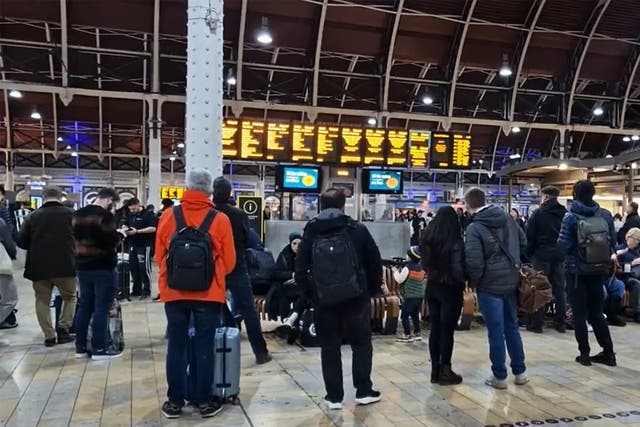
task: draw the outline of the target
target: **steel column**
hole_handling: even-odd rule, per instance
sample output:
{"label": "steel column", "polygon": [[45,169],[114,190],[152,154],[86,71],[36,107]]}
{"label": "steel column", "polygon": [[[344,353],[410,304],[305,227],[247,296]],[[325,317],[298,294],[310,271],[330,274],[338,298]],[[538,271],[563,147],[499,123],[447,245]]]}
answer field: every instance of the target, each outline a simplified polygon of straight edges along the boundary
{"label": "steel column", "polygon": [[237,61],[235,73],[236,73],[236,95],[235,97],[237,101],[242,99],[243,71],[243,63],[244,55],[243,57],[244,46],[245,30],[246,24],[247,4],[248,0],[242,0],[241,7],[241,12],[239,30],[237,52]]}
{"label": "steel column", "polygon": [[62,67],[61,71],[62,75],[62,87],[68,87],[68,68],[69,64],[68,57],[68,36],[67,13],[67,0],[60,0],[61,36],[61,50],[62,52],[61,57]]}
{"label": "steel column", "polygon": [[393,57],[398,29],[401,19],[405,0],[397,0],[396,10],[390,35],[389,40],[383,86],[383,93],[381,109],[383,111],[388,111],[389,90],[391,73],[393,64]]}
{"label": "steel column", "polygon": [[316,45],[314,53],[313,81],[312,84],[312,106],[317,106],[318,95],[319,77],[320,62],[321,56],[322,42],[327,9],[329,0],[323,0],[319,21],[316,41]]}
{"label": "steel column", "polygon": [[[161,117],[162,101],[150,100],[147,105],[149,129],[148,130],[148,147],[149,155],[147,163],[148,183],[147,204],[159,205],[160,199],[161,173],[161,158],[162,154],[161,143],[162,124]],[[160,48],[159,40],[160,36],[160,0],[154,0],[154,29],[152,51],[152,77],[151,88],[152,92],[156,94],[160,92],[160,70],[159,66]],[[145,181],[144,173],[144,165],[141,165],[143,169],[141,172],[141,182],[143,193],[146,189],[144,185]],[[143,145],[147,142],[143,140]],[[145,116],[142,120],[146,120]]]}

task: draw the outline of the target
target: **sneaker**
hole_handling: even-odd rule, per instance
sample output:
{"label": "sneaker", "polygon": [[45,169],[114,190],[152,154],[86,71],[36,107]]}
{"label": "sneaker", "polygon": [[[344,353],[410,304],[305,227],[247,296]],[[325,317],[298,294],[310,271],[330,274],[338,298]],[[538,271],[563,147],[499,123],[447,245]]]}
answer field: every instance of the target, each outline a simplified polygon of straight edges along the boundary
{"label": "sneaker", "polygon": [[422,341],[422,337],[421,334],[414,334],[412,337],[413,341],[421,342]]}
{"label": "sneaker", "polygon": [[47,347],[54,347],[52,346],[56,345],[56,338],[52,338],[48,339],[45,339],[44,344]]}
{"label": "sneaker", "polygon": [[215,400],[212,400],[209,404],[200,407],[200,413],[202,418],[209,418],[213,417],[221,412],[223,408],[221,403]]}
{"label": "sneaker", "polygon": [[160,299],[160,294],[159,294],[152,299],[154,301],[159,301]]}
{"label": "sneaker", "polygon": [[502,390],[507,389],[507,383],[506,379],[499,379],[494,376],[492,376],[487,379],[483,382],[487,385],[492,387],[496,389]]}
{"label": "sneaker", "polygon": [[162,406],[161,411],[164,416],[169,419],[175,419],[179,418],[182,414],[182,408],[179,406],[172,403],[168,401],[166,401]]}
{"label": "sneaker", "polygon": [[592,365],[590,356],[588,355],[580,355],[576,357],[575,361],[580,364],[584,366],[590,366]]}
{"label": "sneaker", "polygon": [[324,399],[324,402],[328,409],[333,410],[340,410],[344,407],[343,406],[341,402],[334,402],[330,401],[326,396]]}
{"label": "sneaker", "polygon": [[522,374],[515,375],[515,381],[514,381],[516,385],[524,385],[528,383],[529,382],[529,378],[527,377],[526,373],[522,373]]}
{"label": "sneaker", "polygon": [[92,354],[91,359],[95,361],[109,360],[121,357],[122,356],[122,352],[117,353],[113,353],[108,351],[97,351]]}
{"label": "sneaker", "polygon": [[355,402],[358,405],[367,405],[381,401],[381,393],[375,390],[371,390],[362,394],[357,391]]}
{"label": "sneaker", "polygon": [[272,358],[270,354],[268,353],[264,354],[263,354],[256,356],[256,364],[258,365],[262,365],[272,361]]}
{"label": "sneaker", "polygon": [[617,364],[615,354],[606,354],[602,352],[598,354],[597,355],[590,358],[591,362],[594,363],[602,364],[613,367],[617,366]]}
{"label": "sneaker", "polygon": [[17,327],[19,323],[15,322],[9,322],[5,320],[1,323],[0,324],[0,330],[5,329],[12,329]]}
{"label": "sneaker", "polygon": [[396,338],[397,343],[398,342],[406,343],[410,343],[414,341],[414,339],[412,335],[401,335]]}
{"label": "sneaker", "polygon": [[587,324],[587,328],[588,332],[593,332],[593,326],[592,328],[591,324]]}
{"label": "sneaker", "polygon": [[85,350],[83,351],[76,351],[75,355],[75,359],[86,359],[90,357],[89,353]]}

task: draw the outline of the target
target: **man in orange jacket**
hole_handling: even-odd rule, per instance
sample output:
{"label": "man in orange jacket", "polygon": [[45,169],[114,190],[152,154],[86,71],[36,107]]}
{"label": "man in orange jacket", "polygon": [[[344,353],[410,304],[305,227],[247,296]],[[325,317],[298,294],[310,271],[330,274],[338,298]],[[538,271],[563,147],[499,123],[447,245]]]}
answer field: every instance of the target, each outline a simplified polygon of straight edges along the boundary
{"label": "man in orange jacket", "polygon": [[[222,306],[225,302],[226,294],[225,277],[235,268],[236,256],[231,225],[228,216],[218,211],[209,228],[215,275],[208,289],[201,291],[181,290],[170,287],[168,280],[167,257],[171,240],[176,231],[175,210],[168,210],[161,216],[157,230],[155,258],[160,267],[159,278],[159,292],[165,305],[167,324],[168,345],[166,366],[168,389],[168,400],[163,404],[162,411],[167,418],[180,418],[185,401],[187,361],[185,357],[188,341],[188,328],[192,314],[195,322],[195,346],[198,360],[196,372],[195,402],[200,406],[200,412],[203,418],[213,417],[222,410],[221,402],[214,398],[212,394],[214,360],[214,339],[215,329],[219,326]],[[188,172],[186,179],[186,190],[177,209],[181,209],[186,227],[199,227],[214,207],[210,197],[213,190],[213,178],[209,171],[202,169],[195,169]]]}

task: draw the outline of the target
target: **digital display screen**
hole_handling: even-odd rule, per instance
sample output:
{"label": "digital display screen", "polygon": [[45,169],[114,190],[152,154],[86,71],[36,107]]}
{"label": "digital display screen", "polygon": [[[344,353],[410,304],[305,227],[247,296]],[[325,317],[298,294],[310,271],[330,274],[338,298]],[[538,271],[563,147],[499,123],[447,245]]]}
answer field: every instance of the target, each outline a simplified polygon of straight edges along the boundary
{"label": "digital display screen", "polygon": [[288,123],[268,123],[267,128],[266,160],[273,161],[285,161],[289,160],[289,148],[291,145],[291,125]]}
{"label": "digital display screen", "polygon": [[433,134],[433,139],[431,153],[431,168],[449,168],[451,164],[451,135],[448,133],[439,132]]}
{"label": "digital display screen", "polygon": [[406,167],[407,163],[407,157],[409,144],[408,139],[408,132],[401,130],[389,130],[387,134],[387,140],[388,146],[386,152],[386,166],[399,166]]}
{"label": "digital display screen", "polygon": [[452,138],[452,155],[451,168],[458,169],[467,169],[471,168],[471,135],[469,134],[453,133]]}
{"label": "digital display screen", "polygon": [[240,157],[244,160],[265,160],[264,141],[265,123],[258,121],[241,121],[241,144]]}
{"label": "digital display screen", "polygon": [[385,165],[385,130],[381,129],[365,129],[364,148],[364,165]]}
{"label": "digital display screen", "polygon": [[318,126],[317,131],[316,161],[320,163],[326,162],[327,163],[339,163],[338,147],[340,142],[340,128],[336,127]]}
{"label": "digital display screen", "polygon": [[345,164],[361,164],[363,159],[362,152],[362,140],[363,128],[342,128],[341,130],[342,144],[343,142],[340,159],[340,163]]}
{"label": "digital display screen", "polygon": [[319,191],[320,185],[320,173],[318,168],[289,167],[285,166],[280,169],[281,173],[279,181],[281,191],[307,192],[313,193]]}
{"label": "digital display screen", "polygon": [[315,147],[315,134],[316,130],[315,126],[307,125],[294,124],[293,127],[292,140],[291,161],[302,162],[308,161],[309,162],[315,161],[314,149]]}
{"label": "digital display screen", "polygon": [[410,142],[410,166],[416,168],[427,168],[429,164],[429,151],[431,135],[431,131],[423,131],[411,130],[409,134]]}
{"label": "digital display screen", "polygon": [[238,131],[239,127],[239,120],[224,120],[222,129],[223,149],[223,157],[233,159],[239,158],[240,153],[239,146],[239,135]]}
{"label": "digital display screen", "polygon": [[182,187],[161,187],[161,198],[164,199],[178,199],[178,200],[182,198],[185,189]]}
{"label": "digital display screen", "polygon": [[398,194],[402,193],[403,188],[402,171],[368,169],[364,169],[362,173],[362,181],[363,193],[368,194]]}

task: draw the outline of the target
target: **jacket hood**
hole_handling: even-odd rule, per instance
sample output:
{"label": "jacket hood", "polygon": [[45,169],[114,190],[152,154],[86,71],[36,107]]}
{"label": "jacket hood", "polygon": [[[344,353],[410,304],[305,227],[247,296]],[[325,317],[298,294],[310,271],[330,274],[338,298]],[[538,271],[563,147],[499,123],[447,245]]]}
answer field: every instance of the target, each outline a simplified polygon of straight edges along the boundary
{"label": "jacket hood", "polygon": [[308,223],[305,229],[315,233],[323,233],[345,227],[347,225],[349,217],[340,210],[333,208],[323,210],[313,219]]}
{"label": "jacket hood", "polygon": [[595,202],[591,202],[591,203],[587,205],[582,202],[578,201],[574,201],[571,206],[570,211],[576,214],[589,217],[594,216],[599,209],[600,209],[599,205]]}
{"label": "jacket hood", "polygon": [[214,204],[208,196],[204,193],[198,191],[190,190],[186,190],[183,194],[180,204],[187,210],[209,209],[214,207]]}
{"label": "jacket hood", "polygon": [[490,228],[502,228],[506,225],[507,221],[507,215],[502,209],[497,206],[492,205],[476,213],[471,217],[471,221],[478,223]]}
{"label": "jacket hood", "polygon": [[563,218],[567,211],[565,207],[556,200],[552,200],[543,204],[539,208],[541,212],[544,212],[554,217],[561,219]]}

